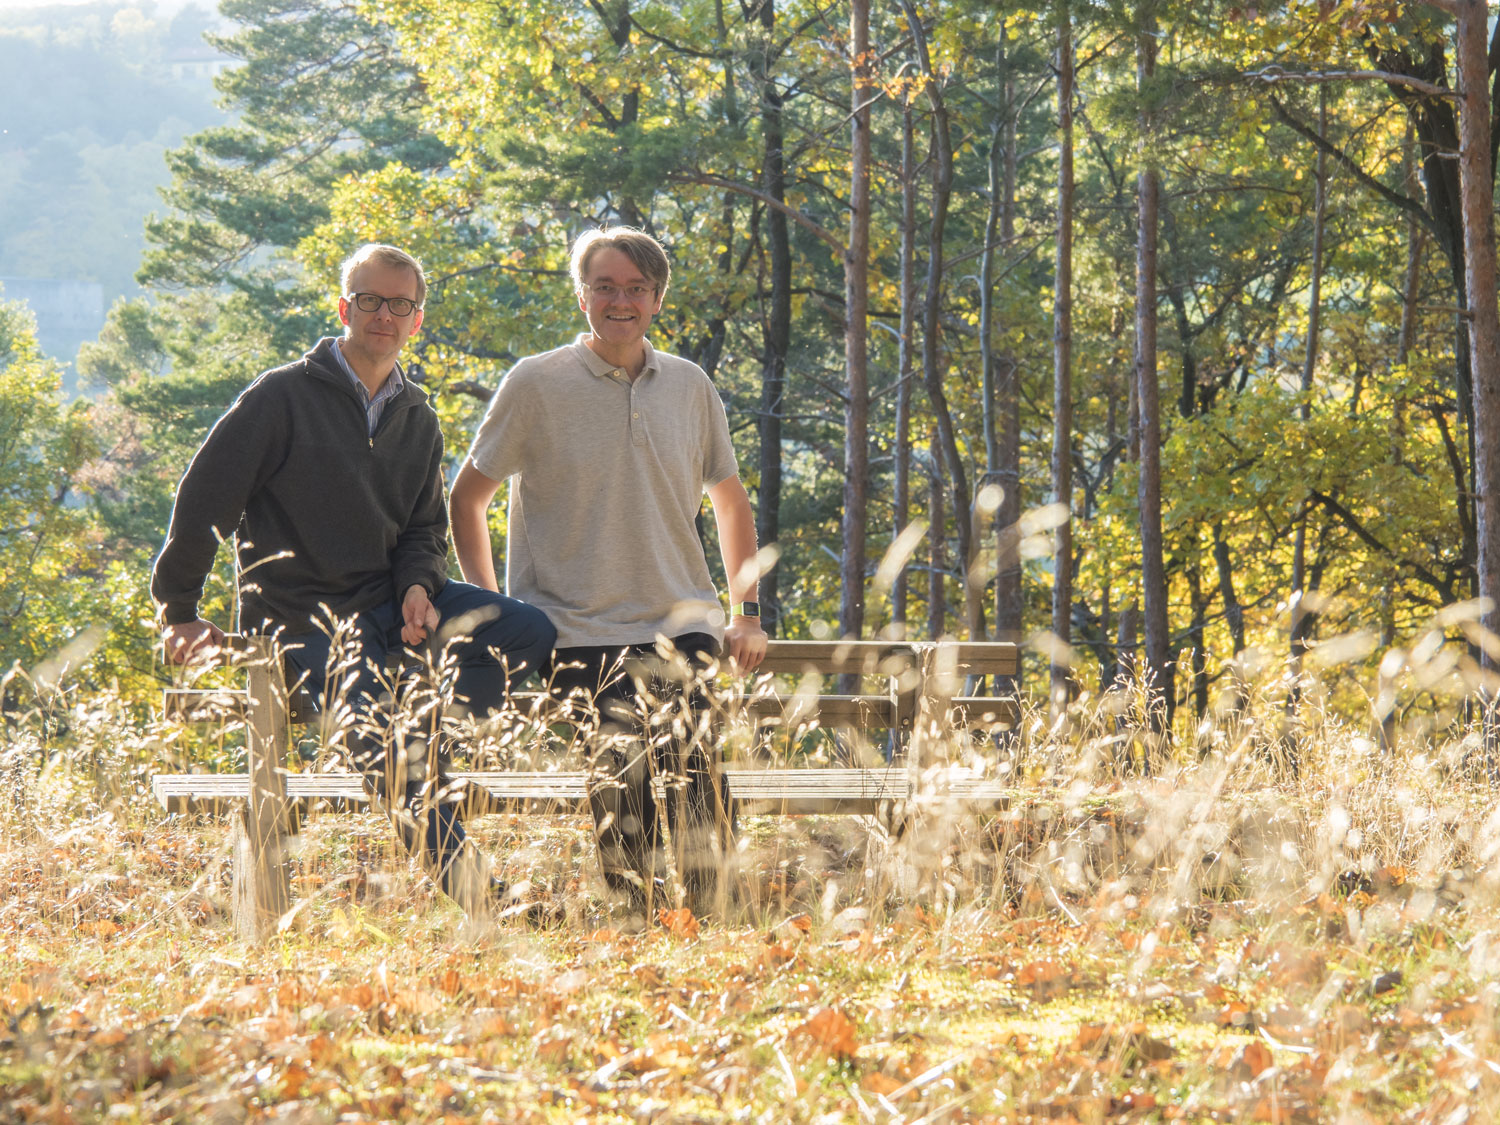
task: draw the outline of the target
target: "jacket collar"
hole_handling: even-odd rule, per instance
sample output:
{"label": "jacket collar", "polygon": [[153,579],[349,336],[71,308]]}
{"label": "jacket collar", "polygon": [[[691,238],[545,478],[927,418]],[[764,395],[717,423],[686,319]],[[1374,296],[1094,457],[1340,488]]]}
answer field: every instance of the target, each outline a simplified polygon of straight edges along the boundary
{"label": "jacket collar", "polygon": [[[309,374],[336,386],[359,402],[358,393],[345,374],[334,351],[338,337],[324,337],[303,356]],[[403,372],[403,388],[387,405],[387,410],[425,403],[428,398],[426,392],[405,377]]]}

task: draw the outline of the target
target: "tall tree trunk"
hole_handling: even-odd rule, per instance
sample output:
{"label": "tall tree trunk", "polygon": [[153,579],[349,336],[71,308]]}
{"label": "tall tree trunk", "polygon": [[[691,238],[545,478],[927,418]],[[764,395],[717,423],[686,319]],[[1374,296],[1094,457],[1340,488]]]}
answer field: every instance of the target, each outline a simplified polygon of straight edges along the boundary
{"label": "tall tree trunk", "polygon": [[1185,574],[1189,591],[1191,619],[1189,628],[1191,680],[1191,695],[1195,717],[1200,727],[1207,714],[1209,701],[1209,685],[1205,645],[1208,599],[1202,588],[1202,576],[1197,556],[1186,569]]}
{"label": "tall tree trunk", "polygon": [[868,459],[868,393],[867,370],[868,328],[868,268],[870,212],[870,105],[874,97],[869,36],[869,0],[850,0],[850,40],[852,81],[850,227],[845,261],[846,295],[845,349],[846,353],[845,468],[841,579],[840,631],[843,636],[857,638],[863,635]]}
{"label": "tall tree trunk", "polygon": [[946,576],[947,572],[944,489],[942,473],[942,459],[938,435],[934,429],[928,435],[929,465],[929,547],[927,635],[929,639],[936,640],[945,634],[946,627]]}
{"label": "tall tree trunk", "polygon": [[954,173],[950,122],[940,76],[934,72],[923,23],[909,0],[902,0],[932,114],[932,192],[928,247],[927,277],[923,305],[923,363],[924,381],[935,416],[953,496],[954,519],[963,580],[964,625],[971,640],[983,638],[983,582],[977,578],[973,528],[975,518],[967,475],[945,391],[941,349],[941,302],[943,293],[944,241]]}
{"label": "tall tree trunk", "polygon": [[[770,295],[763,322],[763,341],[761,394],[757,429],[759,442],[757,515],[757,540],[764,547],[778,541],[782,482],[782,432],[787,354],[790,340],[792,271],[787,218],[783,210],[773,207],[765,209],[766,238],[770,254]],[[762,0],[760,15],[763,41],[754,61],[759,89],[763,144],[762,188],[772,199],[785,203],[783,98],[770,72],[775,22],[775,0]],[[763,626],[774,635],[778,630],[781,613],[779,590],[779,567],[773,566],[760,580]]]}
{"label": "tall tree trunk", "polygon": [[[1500,312],[1497,308],[1496,239],[1493,222],[1493,167],[1491,143],[1491,95],[1488,84],[1487,33],[1487,4],[1479,0],[1458,0],[1457,66],[1460,101],[1460,171],[1474,407],[1474,443],[1479,595],[1489,603],[1480,621],[1491,636],[1500,635]],[[1494,693],[1486,689],[1486,741],[1493,777],[1496,722],[1493,711]],[[1500,664],[1488,650],[1483,657],[1483,667],[1493,673]]]}
{"label": "tall tree trunk", "polygon": [[[997,415],[999,399],[999,358],[994,352],[994,268],[999,249],[997,242],[1001,211],[1004,205],[1002,194],[1003,133],[1007,108],[1002,94],[995,119],[991,126],[987,170],[988,195],[979,273],[979,319],[981,395],[985,457],[984,488],[1000,489],[1000,420]],[[1004,70],[1004,50],[1002,45],[997,51],[997,69]],[[996,504],[995,529],[1005,526],[1000,521]],[[1003,25],[999,39],[1003,46],[1005,34]],[[997,602],[997,626],[999,621],[999,607]]]}
{"label": "tall tree trunk", "polygon": [[1171,731],[1175,694],[1168,628],[1167,595],[1161,510],[1161,429],[1157,356],[1157,244],[1160,191],[1159,174],[1151,157],[1151,115],[1147,101],[1155,67],[1157,50],[1154,9],[1145,8],[1137,46],[1137,75],[1142,166],[1138,176],[1138,236],[1136,262],[1136,351],[1135,376],[1139,431],[1138,507],[1142,555],[1142,592],[1148,691],[1148,717],[1154,731],[1162,733]]}
{"label": "tall tree trunk", "polygon": [[1224,534],[1222,520],[1213,525],[1213,555],[1216,566],[1220,596],[1224,606],[1225,620],[1231,636],[1232,650],[1231,674],[1232,678],[1232,695],[1225,709],[1227,715],[1238,716],[1247,701],[1248,695],[1241,657],[1246,647],[1244,613],[1234,586],[1232,563],[1228,543]]}
{"label": "tall tree trunk", "polygon": [[[1421,270],[1425,241],[1424,232],[1414,216],[1407,216],[1407,261],[1402,291],[1402,312],[1394,363],[1396,369],[1404,373],[1408,365],[1416,327]],[[1382,673],[1376,701],[1377,736],[1381,750],[1390,751],[1395,747],[1397,712],[1394,679]],[[1395,579],[1389,577],[1383,586],[1381,600],[1381,648],[1388,650],[1395,644]],[[1404,459],[1406,400],[1397,396],[1392,409],[1390,454],[1391,464],[1400,466]],[[1408,121],[1403,149],[1404,180],[1408,194],[1415,197],[1419,192],[1414,154],[1414,129]]]}
{"label": "tall tree trunk", "polygon": [[[1307,336],[1301,382],[1302,401],[1299,407],[1299,417],[1305,428],[1310,419],[1310,400],[1320,345],[1321,294],[1327,190],[1326,152],[1320,146],[1317,152],[1313,238]],[[1303,660],[1313,619],[1306,602],[1310,595],[1306,587],[1306,527],[1309,505],[1305,498],[1299,508],[1294,536],[1291,585],[1289,642],[1290,686],[1287,702],[1288,717],[1293,718],[1300,701]],[[1319,109],[1318,132],[1320,139],[1327,139],[1327,86],[1319,89]]]}
{"label": "tall tree trunk", "polygon": [[[912,106],[907,97],[903,102],[902,131],[902,191],[900,265],[899,381],[896,389],[893,479],[893,541],[909,524],[911,448],[911,396],[913,378],[913,344],[916,304],[915,266],[915,222],[916,170]],[[904,563],[894,577],[892,589],[892,623],[897,636],[907,636],[909,572]]]}
{"label": "tall tree trunk", "polygon": [[[995,639],[1019,644],[1024,634],[1024,607],[1020,550],[1021,480],[1020,370],[1016,357],[1008,351],[996,357],[996,410],[1000,432],[994,472],[1002,491],[996,522]],[[1006,54],[1006,33],[1002,26],[997,54],[1001,72],[1000,97],[1002,124],[998,141],[1001,149],[1000,180],[990,190],[1000,189],[1000,244],[1005,247],[1014,246],[1018,152],[1014,81]],[[1020,674],[994,686],[997,694],[1012,694],[1020,690]],[[983,287],[993,303],[993,280]],[[987,263],[993,276],[993,258]]]}
{"label": "tall tree trunk", "polygon": [[1071,641],[1072,559],[1071,389],[1073,196],[1074,192],[1072,107],[1074,78],[1069,0],[1057,0],[1056,55],[1059,153],[1054,310],[1054,428],[1051,463],[1053,501],[1063,507],[1066,517],[1059,520],[1054,532],[1054,581],[1052,603],[1052,631],[1061,644],[1050,666],[1050,693],[1054,713],[1065,707],[1071,696],[1071,670],[1062,654]]}

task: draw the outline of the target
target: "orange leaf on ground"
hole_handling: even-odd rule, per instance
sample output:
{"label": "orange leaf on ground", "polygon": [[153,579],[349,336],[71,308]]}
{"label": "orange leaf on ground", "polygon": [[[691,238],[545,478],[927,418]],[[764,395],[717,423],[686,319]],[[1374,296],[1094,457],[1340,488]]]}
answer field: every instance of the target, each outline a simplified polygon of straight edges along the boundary
{"label": "orange leaf on ground", "polygon": [[319,1033],[308,1040],[307,1045],[309,1055],[313,1062],[319,1065],[326,1065],[334,1058],[337,1052],[332,1037],[326,1033]]}
{"label": "orange leaf on ground", "polygon": [[295,1099],[299,1097],[310,1076],[310,1072],[302,1065],[294,1062],[288,1065],[282,1075],[282,1096],[287,1099]]}
{"label": "orange leaf on ground", "polygon": [[1237,1050],[1230,1067],[1231,1073],[1239,1080],[1252,1079],[1258,1076],[1273,1065],[1273,1058],[1269,1047],[1261,1041],[1257,1040],[1245,1044]]}
{"label": "orange leaf on ground", "polygon": [[689,938],[696,937],[700,929],[700,923],[689,908],[680,908],[671,910],[664,909],[659,912],[659,918],[663,926],[674,936],[682,938]]}
{"label": "orange leaf on ground", "polygon": [[817,1049],[843,1059],[853,1058],[858,1049],[855,1024],[837,1008],[825,1007],[814,1010],[807,1021],[793,1030],[790,1036],[809,1038]]}
{"label": "orange leaf on ground", "polygon": [[1064,965],[1050,959],[1041,959],[1022,966],[1016,973],[1016,983],[1021,987],[1028,989],[1036,1000],[1045,1002],[1064,993],[1071,984],[1071,973]]}
{"label": "orange leaf on ground", "polygon": [[537,1043],[536,1049],[538,1057],[545,1063],[556,1066],[561,1065],[567,1061],[571,1050],[573,1040],[571,1035],[564,1033],[550,1035]]}
{"label": "orange leaf on ground", "polygon": [[1217,1023],[1221,1026],[1252,1030],[1257,1024],[1255,1017],[1248,1004],[1243,1001],[1237,1000],[1226,1005],[1217,1015]]}
{"label": "orange leaf on ground", "polygon": [[889,1096],[905,1084],[890,1075],[879,1072],[873,1072],[864,1076],[861,1082],[862,1088],[872,1093]]}
{"label": "orange leaf on ground", "polygon": [[635,967],[633,974],[642,985],[649,988],[661,987],[665,981],[665,975],[663,969],[653,964],[640,964]]}
{"label": "orange leaf on ground", "polygon": [[761,958],[764,963],[770,966],[780,966],[796,961],[799,955],[796,947],[788,943],[771,943],[762,951]]}

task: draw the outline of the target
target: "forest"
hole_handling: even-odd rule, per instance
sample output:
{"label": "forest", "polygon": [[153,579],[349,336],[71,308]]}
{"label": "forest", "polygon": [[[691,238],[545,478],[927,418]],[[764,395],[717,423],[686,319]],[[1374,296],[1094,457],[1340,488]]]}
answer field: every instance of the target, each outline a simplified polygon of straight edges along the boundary
{"label": "forest", "polygon": [[[1494,213],[1500,26],[1480,1],[842,0],[223,0],[209,42],[235,62],[215,79],[222,117],[166,152],[170,181],[145,226],[136,283],[76,362],[87,395],[70,398],[24,307],[0,303],[0,1123],[44,1121],[1155,1122],[1481,1122],[1500,1104],[1500,829],[1493,748],[1500,640],[1500,332]],[[431,287],[406,369],[439,411],[450,484],[497,384],[513,363],[582,332],[567,252],[582,231],[619,222],[648,230],[668,248],[674,275],[652,342],[696,361],[718,386],[756,516],[767,626],[781,639],[992,639],[1021,645],[1015,717],[978,733],[922,710],[908,740],[713,729],[714,749],[741,766],[896,777],[910,797],[859,808],[732,812],[722,914],[668,908],[625,927],[593,860],[598,843],[576,807],[504,808],[469,821],[497,876],[551,910],[549,926],[463,915],[397,847],[387,817],[307,787],[286,852],[265,849],[296,900],[251,942],[237,928],[256,796],[176,807],[155,784],[164,768],[250,794],[255,720],[189,726],[169,713],[160,690],[186,678],[164,664],[147,581],[183,470],[209,427],[255,375],[337,332],[338,264],[363,242],[394,242],[422,258]],[[518,722],[488,735],[537,779],[559,769],[558,725]],[[301,737],[256,777],[349,780],[329,742]],[[222,550],[203,616],[232,623],[235,581]],[[1004,791],[989,804],[962,804],[958,782]]]}
{"label": "forest", "polygon": [[517,357],[567,341],[580,327],[563,278],[568,242],[590,224],[630,222],[662,238],[676,267],[657,342],[703,365],[725,397],[762,544],[778,554],[761,585],[771,627],[784,636],[958,635],[1030,641],[1023,691],[1102,691],[1150,672],[1158,706],[1198,716],[1260,682],[1293,699],[1305,678],[1345,713],[1368,710],[1378,669],[1395,713],[1442,725],[1477,680],[1483,489],[1467,304],[1453,21],[1438,5],[1404,3],[915,5],[537,3],[517,12],[455,1],[356,6],[301,0],[227,0],[220,49],[241,62],[217,81],[233,123],[199,132],[168,155],[173,180],[147,226],[141,297],[120,302],[78,366],[100,397],[65,407],[9,313],[0,656],[31,671],[93,625],[90,658],[70,665],[80,684],[151,680],[144,574],[163,533],[173,485],[207,426],[252,376],[331,332],[336,263],[360,241],[389,239],[418,253],[433,279],[429,312],[411,359],[442,414],[455,467],[496,381]]}

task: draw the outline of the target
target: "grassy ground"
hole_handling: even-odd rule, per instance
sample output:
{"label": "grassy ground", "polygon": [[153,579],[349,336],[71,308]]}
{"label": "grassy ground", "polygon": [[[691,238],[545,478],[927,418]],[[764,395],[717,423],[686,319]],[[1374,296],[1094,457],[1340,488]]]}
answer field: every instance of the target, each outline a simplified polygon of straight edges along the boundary
{"label": "grassy ground", "polygon": [[171,821],[154,811],[138,783],[151,760],[100,723],[92,735],[75,723],[69,755],[34,777],[35,756],[16,754],[0,829],[0,1121],[517,1121],[831,1122],[1004,1121],[1484,1121],[1500,1106],[1496,855],[1500,824],[1491,790],[1461,769],[1465,746],[1377,755],[1365,741],[1330,727],[1306,742],[1297,777],[1267,769],[1252,740],[1223,739],[1204,757],[1143,780],[1104,767],[1114,739],[1087,725],[1038,739],[1012,771],[1022,795],[1008,814],[988,819],[928,816],[897,837],[868,818],[764,818],[745,823],[737,883],[746,906],[731,922],[708,925],[669,909],[646,934],[626,935],[601,903],[591,840],[578,818],[484,818],[473,831],[513,878],[528,877],[568,910],[562,926],[541,932],[510,924],[477,933],[393,852],[389,828],[375,816],[324,815],[307,823],[297,867],[298,909],[262,948],[237,943],[228,913],[228,834],[223,824]]}

